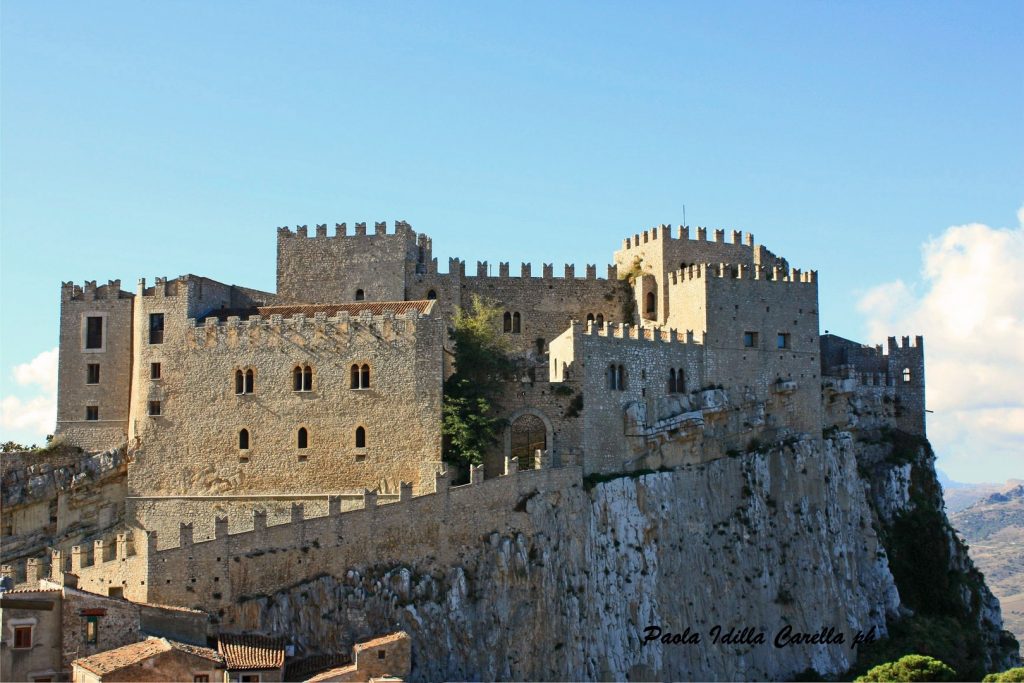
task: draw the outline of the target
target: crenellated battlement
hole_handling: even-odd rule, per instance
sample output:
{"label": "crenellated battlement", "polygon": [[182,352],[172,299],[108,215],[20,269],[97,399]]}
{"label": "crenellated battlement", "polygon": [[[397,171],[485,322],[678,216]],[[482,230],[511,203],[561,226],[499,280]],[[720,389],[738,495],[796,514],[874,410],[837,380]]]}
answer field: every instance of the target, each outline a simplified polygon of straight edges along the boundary
{"label": "crenellated battlement", "polygon": [[[373,233],[368,233],[367,222],[358,222],[354,224],[353,234],[349,234],[347,223],[335,223],[333,235],[328,235],[328,224],[316,224],[312,235],[307,225],[296,225],[294,231],[288,226],[277,227],[278,239],[297,238],[322,239],[329,238],[397,236],[411,236],[415,234],[410,224],[402,220],[395,220],[392,225],[392,230],[388,233],[388,226],[386,221],[373,222]],[[427,238],[426,248],[429,248],[429,238]]]}
{"label": "crenellated battlement", "polygon": [[747,264],[707,263],[705,264],[694,264],[682,269],[678,269],[667,273],[669,284],[676,285],[686,281],[710,278],[750,280],[761,280],[782,283],[813,284],[817,282],[817,271],[803,271],[797,268],[785,269],[777,266],[771,267],[764,267],[754,266]]}
{"label": "crenellated battlement", "polygon": [[534,264],[523,262],[520,266],[518,276],[512,275],[510,262],[499,262],[497,275],[491,274],[489,261],[477,261],[475,275],[466,275],[466,262],[458,258],[449,258],[448,274],[458,274],[462,277],[499,280],[517,279],[541,281],[556,280],[597,280],[618,281],[618,267],[612,263],[606,266],[607,277],[598,277],[597,264],[586,264],[581,271],[584,277],[577,277],[577,264],[564,264],[562,274],[555,275],[554,264],[543,262],[540,276],[534,275]]}
{"label": "crenellated battlement", "polygon": [[627,324],[609,323],[602,325],[598,325],[592,322],[583,323],[573,320],[572,324],[574,333],[578,330],[584,335],[592,337],[601,337],[624,340],[634,340],[642,342],[656,342],[686,344],[702,344],[700,340],[696,340],[692,330],[682,331],[671,328],[638,326]]}
{"label": "crenellated battlement", "polygon": [[[663,224],[624,239],[623,248],[627,250],[659,240],[666,241],[670,240],[712,242],[726,245],[726,229],[713,229],[711,240],[706,227],[697,227],[695,236],[691,238],[689,226],[678,226],[676,237],[673,239],[673,225]],[[754,247],[754,234],[735,230],[731,230],[731,240],[728,244],[750,248]]]}
{"label": "crenellated battlement", "polygon": [[185,281],[185,276],[176,278],[156,277],[153,286],[147,287],[147,278],[139,278],[137,285],[137,295],[141,297],[156,298],[173,297],[177,297],[185,293],[186,288]]}
{"label": "crenellated battlement", "polygon": [[61,289],[61,301],[85,301],[112,300],[132,298],[132,293],[121,290],[121,279],[110,280],[104,285],[98,285],[96,281],[86,281],[80,286],[71,281],[62,282]]}

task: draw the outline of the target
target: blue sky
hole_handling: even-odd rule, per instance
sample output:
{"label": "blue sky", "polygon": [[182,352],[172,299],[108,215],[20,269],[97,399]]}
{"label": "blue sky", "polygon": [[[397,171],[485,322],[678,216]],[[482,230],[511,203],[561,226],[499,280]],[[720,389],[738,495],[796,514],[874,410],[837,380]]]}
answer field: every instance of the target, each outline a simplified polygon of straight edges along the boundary
{"label": "blue sky", "polygon": [[[60,280],[121,279],[130,290],[138,278],[193,273],[262,288],[273,289],[275,226],[403,219],[434,238],[435,255],[469,260],[607,263],[623,237],[658,223],[680,223],[684,203],[689,224],[747,230],[796,266],[820,270],[822,328],[873,343],[871,312],[857,305],[874,288],[899,280],[911,294],[927,297],[922,247],[952,226],[979,224],[1015,232],[1024,195],[1024,3],[406,3],[2,3],[0,143],[0,390],[27,402],[38,387],[13,370],[56,346]],[[1,437],[32,439],[24,429],[6,427]],[[993,465],[990,478],[1009,477],[1007,468]]]}

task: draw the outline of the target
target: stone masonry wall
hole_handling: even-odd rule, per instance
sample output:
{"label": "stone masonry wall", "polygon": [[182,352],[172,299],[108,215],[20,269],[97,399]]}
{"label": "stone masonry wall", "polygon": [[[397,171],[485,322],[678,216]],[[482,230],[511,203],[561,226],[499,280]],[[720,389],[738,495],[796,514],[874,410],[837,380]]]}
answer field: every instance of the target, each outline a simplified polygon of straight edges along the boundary
{"label": "stone masonry wall", "polygon": [[[92,450],[115,448],[126,443],[129,414],[129,397],[132,357],[133,296],[120,290],[120,280],[99,286],[93,281],[80,288],[69,282],[62,284],[58,373],[58,402],[56,433],[68,443]],[[86,348],[86,322],[89,317],[102,318],[102,338],[99,348]],[[88,365],[99,365],[99,382],[90,382]],[[98,419],[87,420],[88,406],[96,406]]]}
{"label": "stone masonry wall", "polygon": [[[184,326],[178,338],[165,340],[160,349],[162,361],[173,369],[150,389],[149,400],[159,396],[162,408],[160,417],[141,416],[136,427],[140,445],[128,477],[132,495],[334,493],[380,487],[381,492],[396,492],[402,480],[418,486],[423,462],[436,461],[440,452],[441,376],[443,322],[431,317],[352,316],[343,312],[336,318],[251,318],[247,321],[210,319],[191,327],[175,316],[175,325]],[[370,365],[371,388],[351,390],[351,364]],[[312,391],[293,391],[293,368],[309,366],[313,371]],[[254,371],[254,393],[236,394],[235,372]],[[366,447],[355,447],[356,427],[365,428]],[[298,428],[307,429],[308,447],[298,448]],[[239,431],[248,430],[249,449],[239,449]]]}

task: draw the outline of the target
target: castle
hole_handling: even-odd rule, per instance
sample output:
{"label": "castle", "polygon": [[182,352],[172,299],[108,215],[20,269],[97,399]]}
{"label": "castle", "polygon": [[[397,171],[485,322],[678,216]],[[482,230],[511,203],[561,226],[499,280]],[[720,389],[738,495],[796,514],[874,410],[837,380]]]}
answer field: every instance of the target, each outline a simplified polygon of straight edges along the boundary
{"label": "castle", "polygon": [[[57,436],[90,452],[125,447],[123,495],[106,514],[107,539],[52,549],[50,556],[5,571],[18,581],[73,573],[78,586],[99,593],[203,609],[225,625],[254,627],[239,601],[330,572],[340,556],[399,562],[450,554],[493,533],[524,532],[529,523],[510,521],[509,513],[538,491],[560,491],[588,478],[703,464],[791,437],[821,441],[823,429],[849,428],[852,402],[869,405],[851,414],[924,435],[924,342],[890,338],[886,350],[819,333],[817,272],[799,270],[740,231],[655,227],[625,238],[602,278],[591,264],[579,276],[571,264],[557,277],[551,264],[510,273],[509,263],[478,262],[472,275],[458,258],[440,273],[430,238],[401,221],[353,227],[277,228],[277,292],[260,291],[193,275],[139,282],[135,292],[123,291],[119,281],[61,285]],[[447,333],[456,312],[479,296],[502,311],[495,324],[519,362],[521,376],[506,379],[498,406],[503,432],[465,486],[454,486],[442,457],[444,381],[453,371],[453,343]]]}

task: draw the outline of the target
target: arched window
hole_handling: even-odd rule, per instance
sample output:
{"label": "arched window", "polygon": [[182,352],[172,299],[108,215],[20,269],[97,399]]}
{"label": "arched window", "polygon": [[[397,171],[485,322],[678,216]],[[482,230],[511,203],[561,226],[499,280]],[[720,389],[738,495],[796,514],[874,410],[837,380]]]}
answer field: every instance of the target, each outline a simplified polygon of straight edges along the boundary
{"label": "arched window", "polygon": [[586,321],[589,323],[593,323],[595,320],[594,314],[590,313],[586,316]]}
{"label": "arched window", "polygon": [[296,366],[293,371],[293,391],[302,391],[303,383],[303,370],[301,366]]}
{"label": "arched window", "polygon": [[669,377],[668,382],[668,393],[673,394],[677,392],[676,375],[675,369],[670,369]]}
{"label": "arched window", "polygon": [[368,364],[363,364],[361,368],[360,375],[360,388],[365,389],[370,389],[370,368]]}
{"label": "arched window", "polygon": [[303,449],[307,448],[308,444],[308,433],[306,428],[302,427],[298,429],[297,438],[297,446],[299,449]]}
{"label": "arched window", "polygon": [[303,373],[303,391],[312,391],[312,387],[313,375],[312,370],[310,366],[305,366]]}
{"label": "arched window", "polygon": [[596,317],[596,322],[599,327],[603,327],[604,325],[604,318],[603,314],[598,314]]}
{"label": "arched window", "polygon": [[244,381],[243,374],[241,370],[236,370],[235,377],[235,393],[240,394],[244,393]]}
{"label": "arched window", "polygon": [[358,364],[352,364],[350,371],[350,389],[356,389],[360,388],[360,377],[359,368]]}
{"label": "arched window", "polygon": [[254,373],[252,369],[248,369],[245,373],[245,393],[250,394],[254,392]]}
{"label": "arched window", "polygon": [[908,366],[902,370],[902,379],[903,383],[911,383],[911,372]]}
{"label": "arched window", "polygon": [[365,293],[363,289],[357,289],[355,293],[355,300],[357,301],[361,301],[365,299]]}
{"label": "arched window", "polygon": [[616,366],[613,364],[608,367],[607,377],[607,381],[608,389],[613,391],[617,388],[616,370]]}
{"label": "arched window", "polygon": [[521,318],[519,312],[515,312],[512,316],[512,333],[520,333],[521,329]]}
{"label": "arched window", "polygon": [[654,292],[648,292],[646,295],[646,309],[645,309],[648,314],[654,314],[656,310],[656,298]]}
{"label": "arched window", "polygon": [[437,294],[435,290],[432,289],[428,291],[427,295],[427,299],[430,300],[436,300],[437,298]]}
{"label": "arched window", "polygon": [[360,426],[355,429],[355,448],[366,448],[366,431],[364,427]]}
{"label": "arched window", "polygon": [[240,450],[249,450],[249,433],[247,429],[240,429],[238,436],[238,446]]}
{"label": "arched window", "polygon": [[681,367],[677,372],[676,377],[676,393],[685,393],[686,391],[684,375],[684,371]]}
{"label": "arched window", "polygon": [[538,356],[539,355],[543,355],[546,342],[545,338],[537,338],[535,341]]}
{"label": "arched window", "polygon": [[503,316],[503,332],[508,333],[512,331],[512,316],[510,312],[505,312]]}
{"label": "arched window", "polygon": [[625,370],[623,365],[619,365],[617,371],[617,389],[620,391],[624,391],[626,386],[625,381]]}

